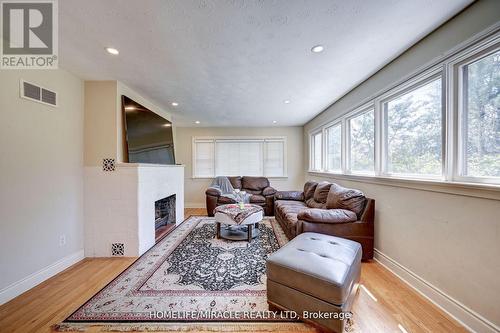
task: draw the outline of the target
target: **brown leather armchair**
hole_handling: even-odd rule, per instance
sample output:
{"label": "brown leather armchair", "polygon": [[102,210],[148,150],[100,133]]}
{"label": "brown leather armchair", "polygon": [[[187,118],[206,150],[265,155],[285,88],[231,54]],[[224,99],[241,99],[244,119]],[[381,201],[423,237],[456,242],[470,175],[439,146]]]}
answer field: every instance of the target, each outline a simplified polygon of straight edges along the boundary
{"label": "brown leather armchair", "polygon": [[359,242],[362,246],[363,260],[373,259],[375,200],[365,197],[361,191],[353,189],[348,189],[336,184],[327,182],[318,183],[310,181],[304,185],[304,191],[294,191],[276,192],[275,197],[275,218],[290,239],[301,233],[308,232],[314,232],[336,236]]}
{"label": "brown leather armchair", "polygon": [[[270,186],[269,180],[265,177],[236,176],[238,177],[228,177],[234,189],[239,189],[250,194],[250,203],[258,205],[263,207],[265,216],[272,216],[274,211],[274,197],[276,190]],[[206,204],[208,216],[214,216],[214,211],[215,207],[225,204],[235,203],[236,202],[232,199],[221,195],[221,191],[217,188],[209,187],[206,191]]]}

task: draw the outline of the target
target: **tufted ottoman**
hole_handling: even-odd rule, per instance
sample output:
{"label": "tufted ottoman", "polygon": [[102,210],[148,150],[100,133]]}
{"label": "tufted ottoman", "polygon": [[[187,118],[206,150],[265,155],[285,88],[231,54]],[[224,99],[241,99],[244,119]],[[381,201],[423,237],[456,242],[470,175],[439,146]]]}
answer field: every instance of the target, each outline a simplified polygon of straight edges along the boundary
{"label": "tufted ottoman", "polygon": [[304,320],[329,331],[340,332],[344,330],[347,320],[343,319],[350,310],[356,294],[360,276],[362,251],[359,243],[342,238],[315,233],[302,233],[267,258],[267,296],[270,309],[291,310],[296,312]]}

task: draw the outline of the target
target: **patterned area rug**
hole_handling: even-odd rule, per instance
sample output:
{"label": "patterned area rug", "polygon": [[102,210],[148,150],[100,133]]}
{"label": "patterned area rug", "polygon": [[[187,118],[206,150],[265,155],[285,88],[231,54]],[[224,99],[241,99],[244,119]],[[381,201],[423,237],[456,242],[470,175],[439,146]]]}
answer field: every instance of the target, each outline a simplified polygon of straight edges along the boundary
{"label": "patterned area rug", "polygon": [[[66,330],[84,327],[84,323],[118,323],[113,330],[126,331],[133,329],[155,330],[155,327],[162,330],[189,330],[189,326],[196,330],[235,330],[246,330],[243,323],[249,323],[248,329],[256,329],[264,323],[273,324],[279,326],[262,326],[262,330],[311,331],[311,327],[286,318],[262,316],[267,310],[265,261],[268,255],[276,251],[288,241],[278,223],[272,218],[265,218],[259,225],[260,235],[251,242],[241,241],[229,241],[215,238],[215,225],[214,218],[195,216],[188,219],[176,228],[70,316],[59,326],[59,330]],[[208,323],[206,325],[183,325],[188,324]]]}

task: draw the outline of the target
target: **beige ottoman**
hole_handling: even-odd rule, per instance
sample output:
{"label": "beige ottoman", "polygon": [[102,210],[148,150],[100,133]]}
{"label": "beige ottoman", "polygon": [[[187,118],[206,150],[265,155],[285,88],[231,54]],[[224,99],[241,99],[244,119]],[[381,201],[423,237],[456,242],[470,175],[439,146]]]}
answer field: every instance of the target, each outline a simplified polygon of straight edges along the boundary
{"label": "beige ottoman", "polygon": [[360,276],[362,251],[359,243],[342,238],[315,233],[302,233],[267,258],[267,297],[270,308],[295,311],[304,320],[310,322],[323,329],[336,332],[343,332],[346,324],[345,316],[351,309],[358,287]]}

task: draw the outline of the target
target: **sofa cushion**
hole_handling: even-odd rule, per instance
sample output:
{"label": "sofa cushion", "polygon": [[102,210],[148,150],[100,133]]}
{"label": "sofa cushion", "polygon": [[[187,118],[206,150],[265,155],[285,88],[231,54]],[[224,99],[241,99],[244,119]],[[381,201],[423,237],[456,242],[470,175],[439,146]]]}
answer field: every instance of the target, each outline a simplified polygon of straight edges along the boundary
{"label": "sofa cushion", "polygon": [[235,203],[237,202],[233,199],[225,196],[220,196],[218,199],[218,204],[222,205],[223,204],[230,204]]}
{"label": "sofa cushion", "polygon": [[341,209],[317,209],[309,208],[299,212],[297,217],[298,219],[310,222],[327,223],[338,223],[353,222],[357,220],[357,216],[353,211]]}
{"label": "sofa cushion", "polygon": [[324,182],[315,185],[315,189],[312,197],[306,199],[306,203],[308,207],[313,208],[326,208],[326,203],[331,184],[332,183]]}
{"label": "sofa cushion", "polygon": [[242,191],[244,191],[249,194],[256,195],[261,195],[262,193],[262,191],[260,190],[256,190],[244,188],[242,188]]}
{"label": "sofa cushion", "polygon": [[317,186],[314,192],[314,196],[313,197],[316,202],[321,203],[326,203],[329,191],[332,184],[333,183],[326,182],[322,182],[317,185]]}
{"label": "sofa cushion", "polygon": [[275,204],[276,213],[287,220],[287,222],[292,224],[293,228],[297,221],[297,214],[301,211],[308,208],[303,202],[295,201],[289,201],[277,200]]}
{"label": "sofa cushion", "polygon": [[256,194],[254,194],[250,196],[250,203],[265,203],[266,199],[264,196]]}
{"label": "sofa cushion", "polygon": [[304,200],[306,201],[311,198],[313,197],[315,191],[318,184],[318,183],[313,181],[309,181],[305,183],[304,188]]}
{"label": "sofa cushion", "polygon": [[277,200],[276,199],[275,204],[276,207],[281,206],[296,206],[300,207],[304,209],[308,207],[307,206],[304,202],[300,201],[288,200]]}
{"label": "sofa cushion", "polygon": [[354,189],[345,188],[337,184],[332,184],[329,192],[327,201],[326,208],[333,209],[344,209],[352,211],[359,217],[364,208],[366,199],[364,195],[361,191]]}
{"label": "sofa cushion", "polygon": [[228,177],[229,180],[234,189],[241,189],[242,187],[242,181],[240,176],[237,176],[233,177]]}
{"label": "sofa cushion", "polygon": [[294,213],[296,214],[302,210],[307,209],[307,207],[303,202],[293,201],[283,201],[279,200],[275,202],[275,205],[277,209],[284,213]]}
{"label": "sofa cushion", "polygon": [[311,198],[306,201],[306,203],[307,207],[312,208],[324,209],[325,208],[325,204],[324,203],[320,203],[315,201],[314,198]]}
{"label": "sofa cushion", "polygon": [[269,186],[269,180],[265,177],[255,177],[246,176],[242,177],[242,188],[254,191],[261,191],[265,188]]}

